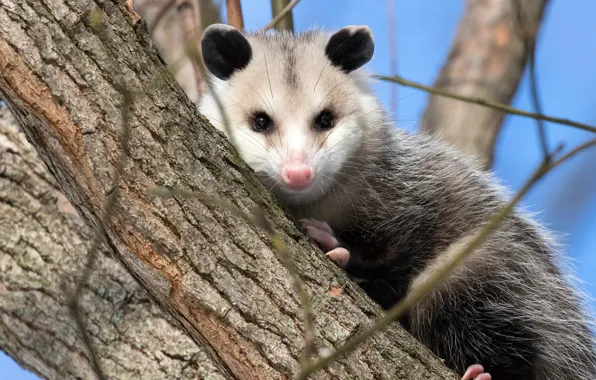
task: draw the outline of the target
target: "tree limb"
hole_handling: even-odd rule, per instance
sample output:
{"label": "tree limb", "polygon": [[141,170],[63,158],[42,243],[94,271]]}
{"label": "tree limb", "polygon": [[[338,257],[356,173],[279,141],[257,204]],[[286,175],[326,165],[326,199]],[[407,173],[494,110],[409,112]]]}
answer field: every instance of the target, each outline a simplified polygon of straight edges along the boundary
{"label": "tree limb", "polygon": [[[512,0],[494,0],[480,1],[468,0],[466,10],[460,24],[448,58],[435,82],[434,87],[466,96],[485,99],[499,103],[508,104],[514,96],[523,73],[528,56],[524,38],[517,33],[515,9]],[[494,146],[505,114],[496,110],[431,95],[421,122],[421,130],[435,134],[483,160],[486,170],[492,166]],[[534,39],[538,32],[541,19],[548,1],[544,0],[522,1],[521,10],[528,26],[526,32],[531,34]]]}
{"label": "tree limb", "polygon": [[[92,233],[59,190],[56,182],[34,150],[26,141],[8,110],[0,108],[0,348],[18,361],[20,365],[47,379],[68,380],[93,378],[93,370],[84,346],[78,336],[78,330],[70,318],[67,295],[71,293],[79,274],[84,268],[85,257],[91,244]],[[146,293],[116,260],[102,254],[81,298],[81,308],[90,325],[88,332],[98,352],[103,369],[109,379],[224,379],[203,349],[199,348],[181,329],[150,300]]]}
{"label": "tree limb", "polygon": [[291,10],[301,0],[271,0],[272,12],[272,21],[266,25],[263,29],[264,32],[272,27],[279,30],[293,31],[293,16]]}

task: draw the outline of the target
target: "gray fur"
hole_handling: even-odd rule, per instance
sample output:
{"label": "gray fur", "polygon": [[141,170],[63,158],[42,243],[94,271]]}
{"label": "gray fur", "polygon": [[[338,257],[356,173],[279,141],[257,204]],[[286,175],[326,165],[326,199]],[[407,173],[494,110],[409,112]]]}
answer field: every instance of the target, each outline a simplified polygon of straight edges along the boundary
{"label": "gray fur", "polygon": [[[329,35],[318,31],[311,31],[304,34],[248,35],[257,59],[260,54],[268,57],[268,69],[261,64],[252,62],[227,83],[217,83],[216,88],[232,123],[241,154],[267,184],[273,184],[273,192],[295,218],[313,218],[327,222],[354,255],[366,264],[366,270],[358,269],[352,275],[369,279],[363,288],[384,307],[388,307],[422,281],[438,264],[469,239],[507,200],[507,192],[471,158],[435,138],[421,134],[408,134],[394,127],[378,101],[369,91],[361,69],[347,74],[328,66],[323,50]],[[584,298],[569,282],[569,271],[562,261],[561,251],[551,234],[518,209],[445,281],[428,297],[413,307],[404,323],[410,332],[446,361],[451,368],[461,372],[476,359],[485,361],[495,357],[500,366],[530,371],[518,376],[509,372],[501,378],[536,380],[596,379],[596,359],[594,339],[590,331],[592,320],[584,310]],[[297,198],[279,188],[279,181],[269,167],[263,164],[274,150],[262,151],[249,144],[240,105],[225,99],[242,96],[245,106],[259,104],[266,110],[275,102],[281,102],[275,114],[309,103],[308,92],[322,86],[327,100],[348,110],[358,127],[346,134],[342,123],[329,133],[345,133],[346,137],[332,146],[321,144],[325,155],[320,160],[336,160],[341,164],[334,174],[321,179],[323,192]],[[218,110],[208,94],[201,104],[201,112],[207,115],[215,126],[225,131]],[[358,133],[356,143],[343,143],[353,133]],[[237,90],[244,82],[257,91]],[[322,67],[320,78],[311,73],[314,67]],[[526,368],[522,361],[532,356],[531,369]],[[303,62],[305,53],[314,61],[310,65]],[[272,68],[284,73],[263,72]],[[280,99],[295,99],[286,105]],[[283,98],[284,91],[293,95]]]}

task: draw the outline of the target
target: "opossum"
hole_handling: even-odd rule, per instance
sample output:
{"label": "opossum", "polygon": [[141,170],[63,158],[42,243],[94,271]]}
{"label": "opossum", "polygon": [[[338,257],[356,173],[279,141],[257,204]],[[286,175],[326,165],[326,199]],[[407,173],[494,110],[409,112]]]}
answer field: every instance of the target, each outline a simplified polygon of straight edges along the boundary
{"label": "opossum", "polygon": [[[362,68],[374,55],[374,36],[368,26],[348,26],[332,34],[317,29],[301,33],[243,33],[227,25],[215,24],[205,29],[200,48],[214,94],[208,92],[200,101],[198,110],[231,139],[239,153],[292,216],[302,223],[307,233],[382,307],[389,308],[422,283],[438,266],[467,243],[483,224],[507,202],[507,192],[490,173],[482,170],[477,160],[433,136],[406,132],[396,128],[370,87],[370,77]],[[568,280],[559,247],[551,233],[519,209],[504,220],[494,233],[427,297],[421,300],[400,321],[405,328],[465,379],[528,380],[596,379],[596,354],[590,314],[584,309],[583,297]],[[223,108],[229,128],[224,123]]]}

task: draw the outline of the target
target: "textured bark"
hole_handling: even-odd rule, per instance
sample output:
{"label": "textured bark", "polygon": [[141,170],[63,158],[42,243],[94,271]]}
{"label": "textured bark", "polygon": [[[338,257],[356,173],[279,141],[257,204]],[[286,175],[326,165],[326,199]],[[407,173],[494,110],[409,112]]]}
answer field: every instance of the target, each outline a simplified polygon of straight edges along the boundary
{"label": "textured bark", "polygon": [[[434,85],[436,87],[460,94],[487,99],[506,104],[510,103],[517,89],[523,74],[527,58],[524,42],[527,33],[535,38],[548,0],[524,0],[520,1],[526,28],[521,33],[515,13],[514,0],[467,0],[467,6],[449,55]],[[431,96],[421,121],[421,129],[427,132],[434,133],[458,147],[482,159],[486,170],[492,166],[495,144],[505,113],[486,107],[467,103],[435,95]]]}
{"label": "textured bark", "polygon": [[[125,3],[51,0],[0,0],[0,93],[69,200],[90,228],[97,228],[110,193],[121,142],[123,96],[117,90],[120,81],[135,95],[131,107],[130,153],[125,161],[117,205],[105,226],[107,246],[152,298],[182,326],[195,342],[202,344],[224,377],[242,379],[286,379],[299,370],[298,362],[303,343],[302,310],[291,280],[264,231],[201,199],[157,198],[148,195],[148,189],[156,185],[176,187],[224,200],[249,213],[258,205],[285,242],[313,300],[319,347],[336,346],[381,315],[381,309],[369,300],[287,218],[253,174],[243,175],[248,167],[231,154],[228,141],[203,119],[170,74],[165,76],[163,64],[151,44],[143,24],[134,25]],[[438,359],[395,323],[359,348],[349,359],[343,359],[312,378],[457,379]],[[88,20],[97,20],[96,6],[106,12],[101,29],[91,27]],[[251,187],[258,188],[258,193],[246,191]],[[47,353],[55,344],[50,340]]]}
{"label": "textured bark", "polygon": [[[93,378],[93,372],[85,350],[70,316],[67,303],[84,265],[92,234],[59,190],[56,182],[34,150],[28,143],[7,109],[0,106],[0,348],[18,361],[20,365],[31,370],[43,378],[60,380]],[[89,323],[89,331],[109,379],[176,379],[223,378],[205,353],[152,302],[145,292],[117,261],[102,254],[82,299],[84,314]]]}

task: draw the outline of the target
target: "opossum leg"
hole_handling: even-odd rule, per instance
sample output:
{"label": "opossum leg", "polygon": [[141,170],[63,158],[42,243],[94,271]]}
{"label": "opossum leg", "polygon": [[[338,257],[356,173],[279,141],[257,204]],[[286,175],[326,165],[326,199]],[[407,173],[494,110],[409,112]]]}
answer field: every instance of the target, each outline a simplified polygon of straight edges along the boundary
{"label": "opossum leg", "polygon": [[465,374],[463,375],[462,380],[491,380],[491,376],[489,373],[485,373],[484,370],[483,366],[479,364],[476,364],[469,366]]}

